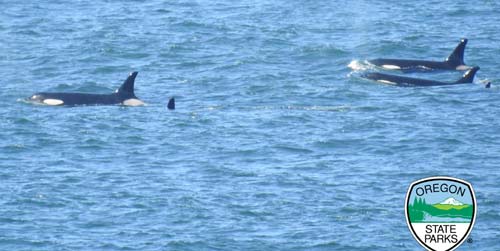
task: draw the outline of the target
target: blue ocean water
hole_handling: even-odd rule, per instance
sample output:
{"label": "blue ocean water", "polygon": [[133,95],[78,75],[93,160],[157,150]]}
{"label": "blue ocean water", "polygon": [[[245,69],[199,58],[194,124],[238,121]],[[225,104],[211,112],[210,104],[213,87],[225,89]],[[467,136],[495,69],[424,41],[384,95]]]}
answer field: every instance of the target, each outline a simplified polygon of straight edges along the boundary
{"label": "blue ocean water", "polygon": [[[158,1],[79,0],[23,1],[1,0],[0,18],[0,250],[423,250],[409,232],[404,215],[404,202],[407,189],[411,182],[428,176],[443,175],[465,179],[473,184],[478,202],[477,220],[471,235],[471,243],[464,243],[458,250],[499,251],[500,225],[500,146],[500,73],[500,29],[500,3],[496,1],[362,1],[188,1],[184,0]],[[464,56],[468,64],[481,66],[475,84],[449,87],[421,88],[398,88],[360,80],[347,66],[352,61],[379,57],[444,59],[463,36],[470,40]],[[96,106],[76,107],[50,107],[27,104],[21,100],[38,91],[109,93],[115,90],[131,71],[140,71],[136,81],[136,95],[149,104],[144,107]],[[425,78],[453,80],[461,76],[460,72],[426,73]],[[177,110],[166,110],[167,99],[176,96]],[[494,87],[486,89],[479,83],[491,79]]]}

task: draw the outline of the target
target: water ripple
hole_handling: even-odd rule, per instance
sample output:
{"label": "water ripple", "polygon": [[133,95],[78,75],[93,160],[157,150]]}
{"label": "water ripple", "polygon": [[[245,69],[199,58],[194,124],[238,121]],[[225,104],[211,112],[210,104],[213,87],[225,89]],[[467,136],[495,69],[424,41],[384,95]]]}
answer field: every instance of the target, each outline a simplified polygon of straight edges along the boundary
{"label": "water ripple", "polygon": [[[471,235],[475,242],[461,248],[491,251],[496,250],[498,233],[498,143],[498,61],[493,55],[498,55],[498,1],[488,1],[474,5],[464,1],[448,2],[435,1],[421,9],[421,1],[387,2],[352,1],[344,2],[310,1],[291,2],[169,1],[82,1],[68,2],[63,1],[33,2],[3,1],[0,17],[0,64],[2,71],[0,108],[0,250],[402,250],[420,250],[408,230],[403,213],[405,190],[413,180],[432,175],[451,175],[469,180],[475,187],[479,204],[477,223]],[[494,84],[490,90],[478,84],[452,87],[424,88],[395,88],[359,79],[360,72],[377,70],[363,60],[379,57],[444,59],[459,38],[470,38],[466,53],[467,63],[481,66],[477,83],[489,78]],[[109,93],[114,91],[130,71],[139,71],[135,93],[149,105],[141,107],[99,106],[71,107],[51,107],[28,104],[21,101],[36,91]],[[439,79],[456,79],[461,73],[439,72],[424,77]],[[168,111],[165,105],[171,95],[177,98],[177,111]]]}

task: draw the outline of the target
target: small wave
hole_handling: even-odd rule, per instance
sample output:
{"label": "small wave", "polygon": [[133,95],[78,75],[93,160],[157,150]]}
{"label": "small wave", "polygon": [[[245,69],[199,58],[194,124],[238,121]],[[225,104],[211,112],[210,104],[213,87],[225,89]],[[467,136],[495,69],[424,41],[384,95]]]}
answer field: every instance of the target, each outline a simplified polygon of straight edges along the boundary
{"label": "small wave", "polygon": [[348,106],[287,106],[282,108],[282,109],[295,110],[316,111],[325,111],[344,112],[350,110],[350,107]]}
{"label": "small wave", "polygon": [[484,88],[489,83],[490,83],[490,87],[486,87],[488,88],[494,88],[493,81],[490,79],[485,78],[483,79],[479,79],[475,81],[474,82],[474,83],[482,85]]}
{"label": "small wave", "polygon": [[286,145],[281,145],[279,146],[275,146],[274,148],[288,152],[293,153],[311,153],[314,151],[303,147],[298,146]]}
{"label": "small wave", "polygon": [[15,101],[18,102],[19,102],[27,104],[32,104],[32,103],[29,99],[25,98],[19,98]]}
{"label": "small wave", "polygon": [[291,110],[312,111],[318,111],[337,112],[346,112],[352,109],[351,108],[350,106],[341,105],[337,106],[303,106],[289,105],[287,106],[264,106],[256,107],[256,109],[261,110]]}
{"label": "small wave", "polygon": [[337,56],[346,55],[348,52],[342,49],[336,47],[330,44],[326,44],[328,45],[310,46],[306,46],[301,49],[302,52],[309,53],[317,53],[327,55]]}
{"label": "small wave", "polygon": [[154,10],[158,13],[171,13],[172,11],[171,10],[163,9],[156,9],[158,10]]}
{"label": "small wave", "polygon": [[374,65],[370,64],[368,61],[352,60],[348,65],[348,67],[355,71],[362,71],[371,70],[375,68]]}

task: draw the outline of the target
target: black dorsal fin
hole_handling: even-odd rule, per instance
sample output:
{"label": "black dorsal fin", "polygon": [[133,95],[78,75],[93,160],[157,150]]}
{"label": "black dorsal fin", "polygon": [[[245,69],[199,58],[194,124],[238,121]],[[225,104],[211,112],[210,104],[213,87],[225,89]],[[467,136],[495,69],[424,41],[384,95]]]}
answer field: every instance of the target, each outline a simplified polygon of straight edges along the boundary
{"label": "black dorsal fin", "polygon": [[131,72],[128,77],[120,87],[118,90],[119,93],[128,93],[133,95],[134,93],[134,87],[135,79],[138,73],[139,72]]}
{"label": "black dorsal fin", "polygon": [[172,97],[169,101],[167,107],[169,110],[174,110],[175,108],[175,99]]}
{"label": "black dorsal fin", "polygon": [[462,78],[455,82],[458,83],[472,83],[474,79],[476,72],[481,68],[477,66],[476,66],[472,68],[465,73]]}
{"label": "black dorsal fin", "polygon": [[464,58],[464,51],[468,40],[465,38],[463,38],[451,54],[446,58],[445,62],[449,63],[451,65],[457,67],[455,66],[465,65]]}

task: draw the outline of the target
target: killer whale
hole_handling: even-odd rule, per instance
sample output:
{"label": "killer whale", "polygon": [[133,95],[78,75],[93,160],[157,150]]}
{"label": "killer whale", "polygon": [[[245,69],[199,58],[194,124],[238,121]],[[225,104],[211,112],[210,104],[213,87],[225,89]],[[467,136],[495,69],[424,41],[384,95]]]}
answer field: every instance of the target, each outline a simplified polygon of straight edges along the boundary
{"label": "killer whale", "polygon": [[170,98],[169,103],[168,101],[167,108],[170,110],[174,110],[175,108],[175,98],[171,97],[173,98]]}
{"label": "killer whale", "polygon": [[138,73],[139,72],[131,72],[122,85],[113,93],[109,94],[100,94],[78,93],[48,92],[42,92],[36,93],[27,99],[30,102],[48,105],[64,105],[68,106],[87,105],[115,105],[117,104],[129,106],[135,106],[144,105],[144,103],[135,96],[134,87],[135,79]]}
{"label": "killer whale", "polygon": [[464,59],[464,53],[465,47],[468,41],[466,38],[463,38],[456,47],[450,55],[443,61],[429,61],[423,60],[401,59],[390,59],[380,58],[367,61],[369,63],[379,67],[389,70],[400,70],[405,72],[418,71],[446,70],[467,70],[471,68],[465,64]]}
{"label": "killer whale", "polygon": [[480,69],[477,65],[469,70],[464,74],[462,78],[454,82],[444,82],[425,79],[414,78],[388,74],[381,73],[375,72],[365,74],[360,77],[372,80],[382,83],[402,87],[429,86],[442,86],[472,83],[476,72]]}

